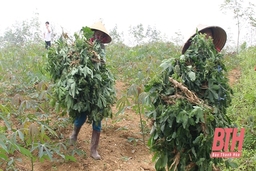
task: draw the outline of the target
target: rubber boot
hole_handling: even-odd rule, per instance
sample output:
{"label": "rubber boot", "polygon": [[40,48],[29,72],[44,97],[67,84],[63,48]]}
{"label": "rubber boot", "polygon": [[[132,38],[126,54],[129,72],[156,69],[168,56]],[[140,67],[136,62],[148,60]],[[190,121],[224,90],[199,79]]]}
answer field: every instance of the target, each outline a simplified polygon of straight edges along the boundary
{"label": "rubber boot", "polygon": [[74,126],[74,128],[71,136],[70,137],[70,144],[73,145],[76,143],[78,134],[79,134],[81,127]]}
{"label": "rubber boot", "polygon": [[100,134],[100,132],[95,130],[94,129],[92,133],[91,144],[91,152],[90,156],[96,160],[100,160],[101,158],[101,156],[99,155],[97,150],[99,142]]}

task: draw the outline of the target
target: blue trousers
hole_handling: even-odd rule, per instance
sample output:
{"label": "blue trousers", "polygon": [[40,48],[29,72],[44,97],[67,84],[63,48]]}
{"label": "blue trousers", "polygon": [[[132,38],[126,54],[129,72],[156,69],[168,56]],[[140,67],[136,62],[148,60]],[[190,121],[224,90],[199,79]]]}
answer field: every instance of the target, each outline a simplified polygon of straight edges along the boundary
{"label": "blue trousers", "polygon": [[[87,114],[85,113],[81,113],[81,115],[75,119],[74,124],[76,127],[81,127],[85,122],[87,118]],[[101,131],[101,121],[95,122],[97,121],[93,121],[92,123],[92,127],[94,131],[95,130],[99,132]]]}

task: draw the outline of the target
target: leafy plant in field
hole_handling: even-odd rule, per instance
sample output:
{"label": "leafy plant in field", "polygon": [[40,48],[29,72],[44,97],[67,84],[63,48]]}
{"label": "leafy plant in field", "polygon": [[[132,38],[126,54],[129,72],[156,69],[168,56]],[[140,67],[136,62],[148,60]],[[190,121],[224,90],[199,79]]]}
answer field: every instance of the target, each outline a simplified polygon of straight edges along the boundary
{"label": "leafy plant in field", "polygon": [[230,120],[226,114],[226,108],[231,104],[231,95],[232,91],[228,84],[228,80],[226,77],[226,69],[223,60],[223,56],[217,53],[211,39],[206,39],[204,35],[198,34],[193,38],[193,42],[185,54],[177,58],[171,58],[164,61],[161,65],[163,69],[162,73],[153,78],[146,86],[145,91],[148,92],[154,108],[149,111],[147,115],[153,122],[150,139],[148,143],[151,149],[154,153],[155,166],[156,170],[212,170],[223,160],[216,158],[210,158],[213,136],[215,128],[220,127],[231,127]]}
{"label": "leafy plant in field", "polygon": [[143,141],[145,144],[145,134],[149,132],[146,120],[144,118],[145,114],[145,110],[150,106],[147,105],[148,97],[147,93],[144,92],[144,86],[149,80],[160,72],[159,66],[162,60],[168,58],[170,54],[176,54],[177,52],[175,46],[171,43],[165,43],[160,41],[153,43],[145,44],[130,48],[118,45],[110,45],[108,48],[109,52],[107,57],[111,66],[111,71],[118,76],[119,80],[123,80],[130,85],[123,96],[117,101],[117,107],[119,111],[117,114],[124,111],[127,106],[131,107],[140,117],[140,124],[141,132],[143,136]]}
{"label": "leafy plant in field", "polygon": [[144,87],[142,83],[146,80],[144,76],[140,71],[138,74],[137,81],[131,85],[128,89],[126,93],[126,95],[122,96],[117,102],[117,107],[119,111],[118,110],[117,115],[125,110],[125,108],[129,106],[130,107],[140,116],[140,127],[143,138],[143,142],[145,145],[145,136],[148,130],[146,122],[144,119],[145,115],[145,109],[150,106],[146,105],[149,104],[147,96],[148,96],[147,93],[144,92]]}
{"label": "leafy plant in field", "polygon": [[[234,92],[234,95],[232,99],[232,104],[227,110],[228,115],[232,120],[236,126],[236,127],[241,128],[245,128],[245,133],[243,146],[242,157],[233,160],[238,164],[238,168],[236,170],[240,170],[244,171],[251,170],[255,170],[255,165],[256,165],[255,161],[256,133],[256,127],[255,123],[256,119],[256,92],[254,88],[255,80],[255,73],[254,69],[255,65],[255,55],[256,51],[255,48],[250,48],[243,51],[232,60],[236,60],[235,70],[240,72],[240,76],[238,81],[234,84],[232,88]],[[225,171],[228,170],[235,170],[233,169],[227,169],[223,166],[221,169]],[[229,63],[231,59],[228,59],[228,63]],[[241,70],[237,70],[238,67]]]}
{"label": "leafy plant in field", "polygon": [[[16,139],[8,137],[8,134],[6,134],[6,130],[11,131],[13,131],[11,123],[9,121],[8,117],[10,110],[8,106],[6,105],[0,105],[0,120],[6,121],[4,123],[3,131],[0,132],[0,164],[7,162],[7,168],[14,168],[13,164],[16,159],[17,158],[9,157],[13,155],[14,155],[16,151],[18,151],[25,156],[29,157],[32,156],[31,153],[20,144],[16,141]],[[22,139],[22,135],[23,135],[19,129],[18,131],[14,132],[14,137],[20,136]]]}
{"label": "leafy plant in field", "polygon": [[145,44],[134,47],[128,47],[124,45],[116,44],[109,45],[108,48],[107,59],[111,70],[118,79],[126,82],[132,84],[135,82],[141,84],[140,80],[137,80],[138,76],[137,76],[140,71],[144,76],[143,82],[147,81],[156,74],[160,71],[158,67],[163,59],[169,58],[170,54],[176,54],[177,52],[175,46],[171,43],[167,43],[159,41],[159,42]]}
{"label": "leafy plant in field", "polygon": [[[62,123],[58,127],[51,122],[52,117],[57,117],[49,114],[54,110],[49,105],[49,100],[51,97],[51,90],[48,79],[43,67],[45,59],[41,57],[42,53],[40,46],[30,44],[30,46],[22,47],[6,47],[5,49],[1,49],[1,62],[3,71],[8,74],[0,74],[4,75],[1,86],[5,89],[5,92],[1,93],[1,102],[6,103],[5,105],[0,104],[0,120],[2,120],[5,125],[0,127],[0,134],[1,138],[0,145],[0,160],[1,166],[7,170],[15,170],[19,167],[18,163],[23,162],[16,156],[19,154],[30,159],[32,171],[33,169],[35,160],[49,160],[53,161],[61,159],[75,161],[74,155],[68,153],[64,142],[55,143],[56,138],[61,138],[61,136],[55,132],[60,129],[62,124],[68,124],[66,117],[64,122],[60,121]],[[58,119],[56,120],[55,124],[58,124]]]}
{"label": "leafy plant in field", "polygon": [[144,118],[145,110],[146,106],[146,102],[143,100],[147,99],[144,97],[148,95],[144,92],[143,91],[143,87],[139,86],[135,84],[134,84],[129,87],[127,94],[129,98],[130,96],[133,101],[133,107],[132,107],[135,112],[139,114],[140,118],[140,124],[141,132],[143,136],[143,141],[145,145],[145,137],[147,126],[146,128],[146,123],[143,118]]}
{"label": "leafy plant in field", "polygon": [[238,57],[240,61],[241,68],[243,68],[244,69],[239,72],[241,72],[241,76],[239,79],[239,83],[238,81],[236,85],[234,85],[234,90],[235,92],[233,100],[232,105],[229,109],[229,113],[230,117],[232,117],[235,122],[237,126],[244,127],[246,131],[246,133],[244,141],[244,147],[250,149],[255,149],[256,145],[256,127],[255,123],[256,119],[256,92],[254,88],[255,80],[254,82],[255,70],[255,62],[251,62],[256,60],[255,59],[255,48],[251,48],[247,50],[241,53]]}
{"label": "leafy plant in field", "polygon": [[[31,160],[31,166],[33,171],[34,162],[37,158],[41,161],[45,160],[45,159],[53,161],[58,156],[66,160],[70,160],[75,161],[75,159],[72,155],[66,154],[66,147],[63,142],[57,143],[51,141],[52,137],[59,137],[56,133],[50,126],[48,121],[43,118],[40,119],[39,117],[33,114],[25,115],[23,112],[22,115],[16,115],[17,121],[20,121],[22,126],[20,127],[10,124],[7,118],[11,116],[8,113],[11,111],[5,106],[0,106],[0,118],[5,121],[5,126],[0,134],[1,138],[0,145],[0,157],[2,165],[6,162],[6,168],[15,169],[15,163],[20,161],[14,156],[19,153],[27,157]],[[8,129],[8,135],[4,130]]]}

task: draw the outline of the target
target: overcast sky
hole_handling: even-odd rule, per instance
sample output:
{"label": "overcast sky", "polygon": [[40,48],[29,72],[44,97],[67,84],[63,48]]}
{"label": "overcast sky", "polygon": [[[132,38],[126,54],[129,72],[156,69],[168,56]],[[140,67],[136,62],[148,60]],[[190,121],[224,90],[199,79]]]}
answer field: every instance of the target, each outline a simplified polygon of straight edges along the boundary
{"label": "overcast sky", "polygon": [[3,32],[7,26],[11,26],[16,21],[30,19],[34,12],[38,12],[40,17],[40,21],[43,27],[46,20],[52,23],[59,30],[61,25],[66,31],[72,33],[78,30],[83,26],[90,26],[101,18],[108,30],[113,29],[116,24],[118,31],[126,33],[130,26],[134,26],[140,24],[147,26],[150,25],[169,37],[175,36],[175,32],[178,32],[182,34],[185,41],[198,24],[217,25],[225,29],[228,35],[228,39],[234,39],[236,31],[236,26],[232,16],[224,14],[220,11],[220,6],[225,0],[99,0],[95,1],[89,0],[64,0],[60,1],[48,0],[8,0],[1,3],[0,17],[1,21],[0,28],[0,32]]}

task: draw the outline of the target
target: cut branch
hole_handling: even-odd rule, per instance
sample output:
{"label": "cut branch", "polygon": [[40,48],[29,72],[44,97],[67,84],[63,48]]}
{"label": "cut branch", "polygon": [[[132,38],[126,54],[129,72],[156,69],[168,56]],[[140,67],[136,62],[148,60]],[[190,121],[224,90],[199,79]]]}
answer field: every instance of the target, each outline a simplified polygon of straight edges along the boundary
{"label": "cut branch", "polygon": [[[212,110],[212,107],[209,106],[203,103],[204,101],[201,99],[197,97],[195,93],[191,91],[181,83],[176,80],[172,79],[174,78],[169,77],[169,81],[174,84],[174,86],[178,88],[184,93],[186,97],[179,95],[173,95],[177,98],[185,98],[190,102],[194,104],[201,105],[202,105],[207,108]],[[172,98],[174,96],[168,96]]]}
{"label": "cut branch", "polygon": [[177,169],[177,167],[180,161],[180,152],[179,152],[175,155],[173,163],[171,165],[168,169],[172,169],[174,166],[174,169],[172,170],[176,171]]}

